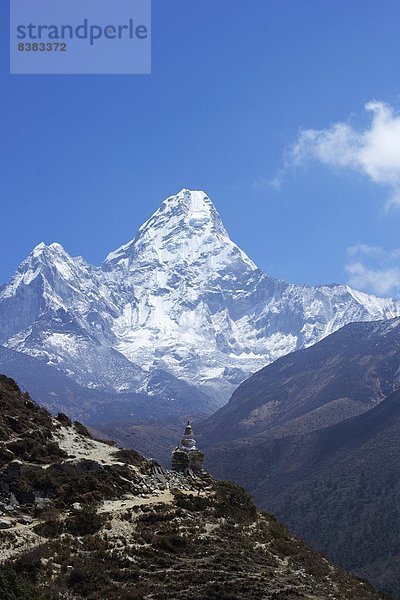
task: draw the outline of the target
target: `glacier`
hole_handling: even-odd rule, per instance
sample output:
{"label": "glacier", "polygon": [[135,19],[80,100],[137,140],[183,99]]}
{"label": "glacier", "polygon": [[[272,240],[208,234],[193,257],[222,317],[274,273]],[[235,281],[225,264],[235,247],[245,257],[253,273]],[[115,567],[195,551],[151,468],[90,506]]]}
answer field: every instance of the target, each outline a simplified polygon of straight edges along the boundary
{"label": "glacier", "polygon": [[400,302],[356,291],[346,285],[325,285],[317,286],[293,285],[267,275],[231,240],[214,205],[205,192],[184,189],[165,200],[132,240],[109,254],[101,266],[90,265],[81,257],[71,257],[60,244],[39,244],[19,267],[9,283],[0,288],[0,344],[45,361],[61,370],[80,384],[93,389],[145,393],[150,397],[169,387],[168,401],[174,401],[174,385],[184,382],[199,392],[200,411],[218,407],[227,401],[236,387],[251,374],[287,353],[311,345],[350,322],[388,319],[400,315]]}

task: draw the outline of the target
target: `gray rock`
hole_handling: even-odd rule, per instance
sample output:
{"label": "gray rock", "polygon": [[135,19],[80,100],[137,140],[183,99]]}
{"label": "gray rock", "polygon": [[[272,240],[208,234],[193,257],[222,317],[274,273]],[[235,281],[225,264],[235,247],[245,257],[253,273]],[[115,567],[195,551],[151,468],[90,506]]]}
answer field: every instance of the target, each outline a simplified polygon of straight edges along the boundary
{"label": "gray rock", "polygon": [[20,504],[19,503],[16,498],[14,494],[11,494],[9,504],[12,506],[16,507]]}
{"label": "gray rock", "polygon": [[37,499],[36,497],[35,505],[38,510],[43,510],[53,505],[53,502],[50,500],[51,499],[38,497]]}
{"label": "gray rock", "polygon": [[10,521],[5,519],[0,519],[0,529],[8,529],[12,527],[13,525],[14,524]]}

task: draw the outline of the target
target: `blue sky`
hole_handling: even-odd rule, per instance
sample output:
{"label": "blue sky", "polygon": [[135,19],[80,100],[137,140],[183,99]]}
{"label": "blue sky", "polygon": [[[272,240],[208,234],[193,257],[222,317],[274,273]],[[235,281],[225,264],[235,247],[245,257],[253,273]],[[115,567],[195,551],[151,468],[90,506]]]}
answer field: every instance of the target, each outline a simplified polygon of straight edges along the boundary
{"label": "blue sky", "polygon": [[[347,0],[204,0],[200,2],[153,0],[153,67],[151,76],[9,76],[7,2],[0,3],[0,74],[0,190],[2,220],[0,282],[4,282],[37,243],[59,241],[73,255],[81,255],[97,265],[112,250],[134,236],[140,224],[150,216],[164,198],[186,187],[207,190],[233,239],[269,274],[291,281],[311,284],[352,281],[361,288],[400,296],[399,242],[400,208],[396,199],[399,171],[396,159],[400,138],[396,137],[400,104],[400,5],[397,1]],[[381,129],[372,120],[381,117],[386,105],[386,120]],[[388,156],[382,159],[381,143],[388,137]],[[370,101],[380,101],[376,112],[363,108]],[[279,174],[279,186],[270,184]],[[342,129],[332,128],[333,123],[342,123]]]}

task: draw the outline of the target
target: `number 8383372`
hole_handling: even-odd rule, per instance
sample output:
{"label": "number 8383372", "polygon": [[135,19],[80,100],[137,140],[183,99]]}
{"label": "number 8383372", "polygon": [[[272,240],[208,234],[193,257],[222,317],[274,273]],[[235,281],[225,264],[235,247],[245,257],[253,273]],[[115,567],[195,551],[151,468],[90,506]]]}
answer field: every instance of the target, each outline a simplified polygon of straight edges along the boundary
{"label": "number 8383372", "polygon": [[55,43],[51,42],[46,43],[19,43],[17,47],[18,51],[25,52],[67,52],[67,44],[64,42],[60,43],[60,42]]}

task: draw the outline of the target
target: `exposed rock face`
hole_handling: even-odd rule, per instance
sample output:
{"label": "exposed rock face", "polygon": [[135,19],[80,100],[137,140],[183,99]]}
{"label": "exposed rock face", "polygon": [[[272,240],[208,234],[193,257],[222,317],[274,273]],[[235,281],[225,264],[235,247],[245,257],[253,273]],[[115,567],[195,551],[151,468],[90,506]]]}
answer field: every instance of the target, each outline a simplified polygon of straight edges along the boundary
{"label": "exposed rock face", "polygon": [[[384,600],[366,581],[361,581],[333,566],[278,524],[270,515],[259,513],[248,495],[236,485],[217,481],[206,475],[188,477],[165,470],[133,451],[118,450],[115,446],[94,440],[80,423],[71,423],[63,414],[56,420],[20,392],[12,380],[0,375],[0,483],[8,483],[9,489],[1,492],[2,499],[14,503],[12,516],[0,516],[0,557],[10,561],[6,571],[0,565],[0,582],[12,581],[14,598],[49,600],[56,597],[78,600],[123,600],[155,597],[167,600],[187,600],[233,598],[237,600],[276,600],[280,598],[302,598],[310,600]],[[17,575],[22,573],[33,581],[35,591],[15,596],[23,586]],[[16,421],[21,426],[18,434],[12,429]],[[34,492],[34,498],[24,498],[22,493]],[[47,498],[52,505],[42,504]]]}
{"label": "exposed rock face", "polygon": [[91,266],[81,258],[71,258],[60,244],[39,245],[21,265],[9,284],[3,287],[0,294],[0,342],[10,348],[39,358],[61,369],[82,386],[116,392],[131,392],[164,399],[169,404],[173,403],[182,382],[197,389],[198,413],[209,412],[226,401],[237,385],[252,373],[284,354],[310,345],[349,322],[393,317],[400,314],[400,304],[394,300],[377,298],[340,285],[312,287],[292,285],[265,275],[229,237],[219,215],[208,196],[204,192],[183,190],[176,195],[169,197],[139,231],[134,239],[109,255],[101,267]]}

